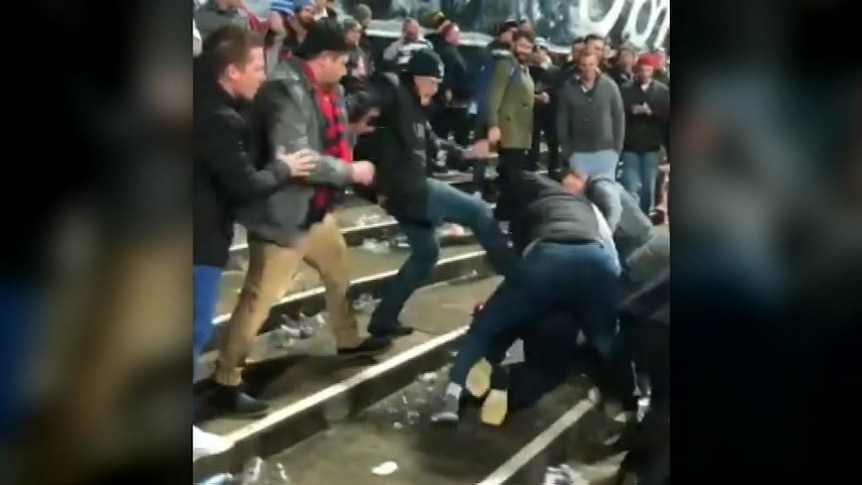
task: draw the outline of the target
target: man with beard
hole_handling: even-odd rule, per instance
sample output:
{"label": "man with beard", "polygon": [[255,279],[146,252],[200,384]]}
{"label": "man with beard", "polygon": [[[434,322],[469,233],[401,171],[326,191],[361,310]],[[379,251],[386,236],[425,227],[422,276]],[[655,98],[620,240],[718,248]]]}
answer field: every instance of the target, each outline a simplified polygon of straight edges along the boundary
{"label": "man with beard", "polygon": [[[571,321],[580,323],[604,364],[612,364],[616,350],[616,310],[619,288],[619,264],[607,224],[598,210],[584,194],[582,184],[571,176],[564,177],[562,184],[544,176],[525,171],[512,173],[509,188],[521,203],[512,208],[510,231],[515,248],[522,256],[477,314],[461,344],[450,372],[450,382],[443,397],[440,410],[432,416],[432,421],[455,422],[458,418],[464,388],[475,398],[483,399],[482,420],[488,424],[501,425],[507,413],[508,397],[504,390],[492,389],[491,370],[500,364],[513,342],[539,320],[556,313],[564,314]],[[562,343],[573,353],[575,343],[574,339]]]}
{"label": "man with beard", "polygon": [[439,57],[430,50],[421,50],[414,54],[402,73],[380,73],[371,79],[374,103],[381,113],[374,121],[374,130],[362,141],[377,149],[373,159],[376,165],[375,188],[379,203],[397,220],[410,245],[411,253],[397,274],[383,289],[380,303],[372,315],[368,329],[370,334],[383,337],[398,337],[411,334],[413,329],[399,321],[400,312],[411,295],[433,272],[440,250],[434,231],[445,221],[459,224],[471,230],[487,253],[495,269],[502,274],[507,273],[514,257],[486,202],[470,196],[446,183],[426,176],[428,156],[427,145],[428,141],[447,151],[450,158],[481,158],[487,156],[487,143],[481,142],[468,151],[435,136],[423,111],[436,93],[444,75]]}
{"label": "man with beard", "polygon": [[293,1],[275,0],[271,8],[282,13],[282,17],[286,26],[286,34],[283,38],[282,45],[282,51],[285,55],[280,56],[283,59],[290,56],[297,50],[304,40],[307,34],[309,27],[314,23],[315,7],[313,0],[297,0]]}
{"label": "man with beard", "polygon": [[508,188],[507,184],[514,173],[520,171],[535,171],[537,167],[537,160],[531,160],[529,154],[532,142],[533,124],[533,108],[535,101],[534,82],[529,72],[527,65],[533,52],[533,38],[531,34],[519,31],[514,34],[511,52],[512,56],[497,61],[492,72],[486,107],[479,110],[479,117],[487,126],[487,140],[492,145],[499,145],[498,178],[500,195],[497,204],[497,218],[502,221],[509,221],[509,213],[513,205],[520,203]]}
{"label": "man with beard", "polygon": [[304,42],[294,57],[280,63],[270,80],[261,88],[250,115],[258,140],[259,159],[265,160],[282,150],[289,152],[305,149],[316,151],[313,170],[301,183],[286,184],[264,199],[249,202],[237,208],[238,219],[248,230],[249,266],[236,308],[227,324],[219,346],[219,355],[213,376],[216,405],[231,413],[249,417],[267,413],[268,405],[244,393],[241,388],[243,367],[254,340],[272,307],[284,295],[303,259],[318,270],[326,292],[327,310],[335,337],[337,354],[346,357],[381,354],[392,346],[389,339],[376,337],[362,338],[347,293],[350,282],[350,274],[348,249],[333,213],[343,188],[352,183],[370,185],[375,171],[368,161],[354,161],[347,137],[346,114],[342,106],[339,80],[344,76],[348,48],[343,31],[335,20],[324,19],[312,25]]}

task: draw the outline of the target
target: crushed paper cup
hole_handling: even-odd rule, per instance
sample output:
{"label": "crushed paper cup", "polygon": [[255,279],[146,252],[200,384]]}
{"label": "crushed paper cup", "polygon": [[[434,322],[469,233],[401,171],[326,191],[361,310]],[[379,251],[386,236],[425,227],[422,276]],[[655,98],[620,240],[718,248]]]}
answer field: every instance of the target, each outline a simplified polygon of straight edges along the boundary
{"label": "crushed paper cup", "polygon": [[387,461],[371,469],[372,473],[378,476],[387,476],[393,473],[398,470],[398,465],[393,461]]}

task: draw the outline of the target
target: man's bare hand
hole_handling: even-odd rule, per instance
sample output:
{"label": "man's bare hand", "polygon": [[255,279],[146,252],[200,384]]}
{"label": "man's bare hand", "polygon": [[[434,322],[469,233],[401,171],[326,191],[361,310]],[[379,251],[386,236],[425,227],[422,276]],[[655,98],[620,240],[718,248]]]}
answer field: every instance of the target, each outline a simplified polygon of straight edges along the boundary
{"label": "man's bare hand", "polygon": [[499,127],[491,127],[488,132],[488,144],[495,144],[499,142],[501,134]]}
{"label": "man's bare hand", "polygon": [[535,95],[536,100],[543,104],[546,104],[550,102],[550,98],[548,94],[546,92],[542,92]]}
{"label": "man's bare hand", "polygon": [[303,149],[293,153],[289,154],[284,153],[283,148],[280,147],[277,154],[278,160],[288,166],[291,172],[291,176],[296,178],[309,176],[317,166],[315,160],[318,155],[315,151],[308,149]]}
{"label": "man's bare hand", "polygon": [[362,185],[370,185],[374,182],[375,169],[374,165],[368,161],[362,160],[360,161],[356,161],[351,164],[352,178],[355,183]]}
{"label": "man's bare hand", "polygon": [[488,140],[477,140],[474,145],[465,150],[464,157],[468,159],[483,159],[488,158],[490,151],[490,145]]}

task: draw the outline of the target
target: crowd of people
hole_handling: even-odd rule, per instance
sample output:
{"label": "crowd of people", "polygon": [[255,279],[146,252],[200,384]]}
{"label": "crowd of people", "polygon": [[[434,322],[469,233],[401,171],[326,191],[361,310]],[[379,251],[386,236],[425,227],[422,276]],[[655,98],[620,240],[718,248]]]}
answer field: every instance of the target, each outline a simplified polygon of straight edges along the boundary
{"label": "crowd of people", "polygon": [[[450,381],[433,421],[457,422],[465,405],[479,404],[484,422],[499,426],[513,411],[529,408],[577,369],[589,375],[601,392],[604,407],[621,407],[631,424],[619,442],[636,456],[643,483],[666,483],[664,444],[634,453],[646,422],[653,432],[669,432],[668,325],[668,235],[650,220],[660,199],[659,166],[668,153],[669,95],[666,58],[659,52],[638,54],[626,44],[612,50],[603,36],[591,35],[573,42],[570,59],[556,66],[549,46],[535,35],[528,21],[503,21],[479,66],[469,67],[459,51],[459,26],[441,13],[433,15],[427,35],[415,19],[404,20],[401,37],[377,53],[365,33],[372,16],[369,7],[360,4],[351,18],[339,18],[326,1],[274,0],[266,20],[251,14],[240,0],[212,0],[196,9],[194,141],[194,358],[209,341],[222,271],[226,265],[236,223],[246,227],[250,261],[238,302],[218,341],[218,362],[208,387],[208,405],[227,413],[255,418],[266,413],[269,405],[243,391],[242,369],[256,335],[304,260],[319,272],[326,291],[326,307],[340,356],[376,356],[390,349],[394,340],[414,332],[399,316],[406,302],[431,274],[441,251],[435,230],[447,221],[471,230],[503,282],[476,313],[452,367]],[[411,253],[395,277],[387,283],[363,338],[347,296],[350,263],[347,246],[333,215],[347,186],[393,216],[408,241]],[[497,153],[497,208],[434,177],[437,155],[444,152],[447,166],[482,174],[492,152]],[[222,452],[231,444],[194,427],[195,456]],[[502,367],[508,349],[520,338],[527,354],[523,363]],[[650,419],[636,420],[637,396],[651,393]],[[547,174],[539,172],[540,151],[547,151]]]}

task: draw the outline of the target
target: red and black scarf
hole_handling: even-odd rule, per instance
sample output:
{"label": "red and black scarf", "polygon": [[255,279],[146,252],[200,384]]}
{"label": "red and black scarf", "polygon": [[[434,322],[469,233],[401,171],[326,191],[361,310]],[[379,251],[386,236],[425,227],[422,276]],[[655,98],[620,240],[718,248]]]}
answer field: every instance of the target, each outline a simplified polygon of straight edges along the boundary
{"label": "red and black scarf", "polygon": [[[339,94],[336,87],[330,88],[322,87],[317,81],[307,64],[303,64],[305,72],[315,89],[317,94],[318,106],[324,118],[324,140],[323,153],[339,159],[348,164],[353,162],[353,154],[347,138],[347,126],[341,121],[345,118],[342,114],[343,108],[340,104]],[[320,186],[315,191],[311,204],[312,211],[322,218],[336,201],[336,196],[340,194],[336,189],[326,186]]]}

